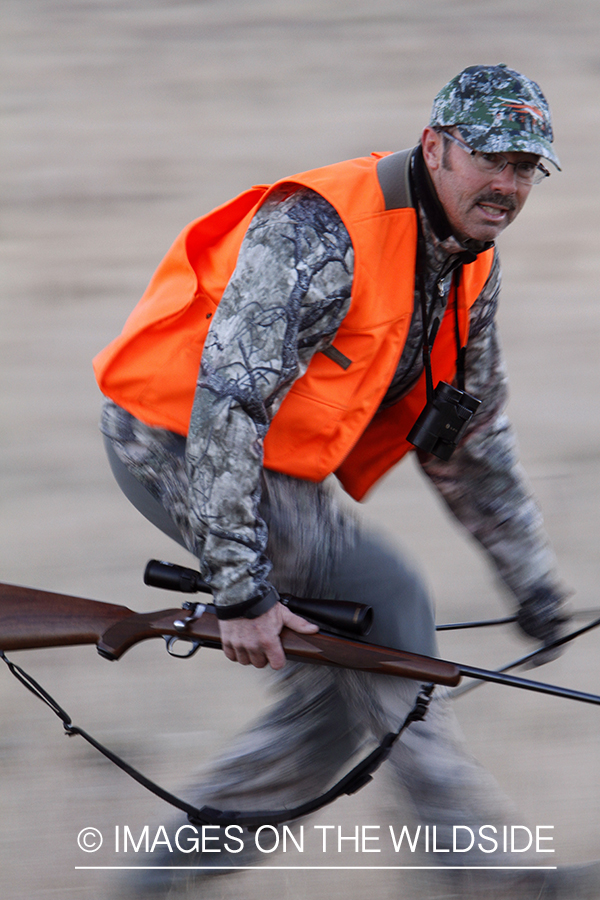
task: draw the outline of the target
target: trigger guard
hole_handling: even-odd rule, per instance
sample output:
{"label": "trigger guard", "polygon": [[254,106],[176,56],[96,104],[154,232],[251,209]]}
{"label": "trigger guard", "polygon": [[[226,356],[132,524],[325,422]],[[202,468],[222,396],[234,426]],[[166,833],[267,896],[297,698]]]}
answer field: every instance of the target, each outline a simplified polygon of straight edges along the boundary
{"label": "trigger guard", "polygon": [[[193,640],[177,635],[171,636],[163,635],[166,643],[166,648],[169,655],[176,658],[187,659],[193,656],[201,646],[201,642]],[[183,641],[191,646],[187,653],[180,653],[174,652],[175,644],[179,641]]]}

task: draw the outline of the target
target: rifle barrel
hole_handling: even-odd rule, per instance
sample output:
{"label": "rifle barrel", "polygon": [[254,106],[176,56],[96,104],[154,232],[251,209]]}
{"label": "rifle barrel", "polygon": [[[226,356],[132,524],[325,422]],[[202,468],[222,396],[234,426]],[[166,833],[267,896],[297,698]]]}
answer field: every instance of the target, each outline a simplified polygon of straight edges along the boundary
{"label": "rifle barrel", "polygon": [[600,706],[600,696],[562,687],[557,685],[553,685],[500,672],[460,664],[458,667],[461,675],[474,678],[479,680],[523,689],[534,692],[576,700]]}

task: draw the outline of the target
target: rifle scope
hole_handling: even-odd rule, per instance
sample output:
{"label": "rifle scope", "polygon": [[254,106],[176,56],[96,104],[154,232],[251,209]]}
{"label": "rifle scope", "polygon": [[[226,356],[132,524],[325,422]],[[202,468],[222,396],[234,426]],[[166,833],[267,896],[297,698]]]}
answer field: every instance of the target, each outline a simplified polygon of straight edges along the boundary
{"label": "rifle scope", "polygon": [[[294,613],[315,622],[320,626],[324,626],[343,633],[361,636],[367,635],[373,622],[373,612],[372,607],[347,601],[299,598],[283,593],[279,600]],[[144,583],[151,586],[186,593],[211,593],[211,587],[195,570],[168,562],[153,560],[149,560],[144,573]]]}

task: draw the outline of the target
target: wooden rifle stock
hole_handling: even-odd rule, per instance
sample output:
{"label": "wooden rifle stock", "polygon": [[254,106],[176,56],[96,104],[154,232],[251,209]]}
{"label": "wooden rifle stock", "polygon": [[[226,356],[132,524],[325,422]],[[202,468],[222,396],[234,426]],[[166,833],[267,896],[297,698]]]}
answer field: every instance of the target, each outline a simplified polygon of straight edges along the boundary
{"label": "wooden rifle stock", "polygon": [[[112,660],[120,658],[128,648],[146,639],[160,637],[181,639],[203,646],[221,649],[218,621],[212,607],[199,605],[197,615],[187,613],[185,609],[169,609],[148,613],[137,613],[123,606],[0,583],[0,650],[7,651],[85,644],[95,644],[101,656]],[[324,633],[301,635],[285,627],[280,635],[286,657],[291,660],[349,668],[452,686],[459,684],[461,675],[458,667],[453,663]]]}

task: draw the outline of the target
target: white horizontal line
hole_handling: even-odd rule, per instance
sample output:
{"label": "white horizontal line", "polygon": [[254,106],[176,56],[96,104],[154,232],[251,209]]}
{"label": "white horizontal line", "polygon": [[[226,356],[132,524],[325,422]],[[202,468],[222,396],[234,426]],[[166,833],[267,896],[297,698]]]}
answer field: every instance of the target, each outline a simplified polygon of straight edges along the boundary
{"label": "white horizontal line", "polygon": [[109,866],[75,866],[75,870],[148,870],[173,871],[234,870],[258,870],[262,871],[277,870],[283,871],[296,870],[401,870],[434,870],[447,871],[451,870],[472,871],[476,870],[485,871],[497,870],[510,871],[547,871],[556,870],[558,866],[413,866],[409,865],[391,866],[220,866]]}

